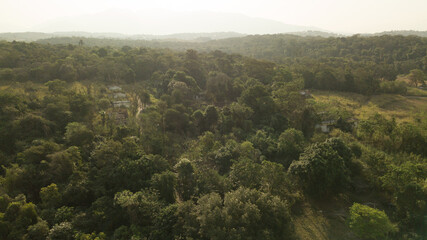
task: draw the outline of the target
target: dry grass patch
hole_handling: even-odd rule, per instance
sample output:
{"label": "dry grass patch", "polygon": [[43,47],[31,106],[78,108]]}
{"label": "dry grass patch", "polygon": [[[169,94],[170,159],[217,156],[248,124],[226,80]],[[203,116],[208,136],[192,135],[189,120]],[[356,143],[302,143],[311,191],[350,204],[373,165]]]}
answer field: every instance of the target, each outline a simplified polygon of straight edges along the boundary
{"label": "dry grass patch", "polygon": [[415,115],[427,112],[427,98],[421,97],[412,97],[393,94],[385,94],[370,96],[366,96],[359,94],[338,92],[314,91],[313,94],[315,107],[319,111],[323,111],[335,113],[338,112],[346,112],[359,119],[366,119],[374,114],[379,113],[389,118],[394,118],[398,121],[414,122]]}

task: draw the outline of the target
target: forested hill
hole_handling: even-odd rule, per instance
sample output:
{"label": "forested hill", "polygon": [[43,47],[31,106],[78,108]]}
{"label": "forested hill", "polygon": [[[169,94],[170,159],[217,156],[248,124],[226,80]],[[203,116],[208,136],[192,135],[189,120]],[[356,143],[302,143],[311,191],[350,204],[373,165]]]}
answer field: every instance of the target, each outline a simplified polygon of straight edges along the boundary
{"label": "forested hill", "polygon": [[406,31],[402,30],[398,30],[394,31],[387,31],[378,33],[368,34],[362,34],[364,35],[369,36],[373,36],[390,35],[395,35],[410,36],[414,36],[427,37],[427,31],[423,31],[407,30]]}
{"label": "forested hill", "polygon": [[[330,56],[288,58],[281,64],[218,51],[175,51],[167,49],[89,46],[89,40],[74,44],[56,45],[0,41],[0,239],[10,240],[43,239],[107,240],[150,239],[156,240],[195,239],[247,239],[296,240],[300,239],[341,240],[372,239],[421,240],[426,236],[427,194],[427,118],[425,98],[411,99],[393,94],[381,94],[397,91],[403,95],[408,87],[404,82],[391,80],[390,71],[377,71],[379,65],[404,73],[410,70],[409,78],[413,86],[420,86],[425,78],[425,40],[420,38],[382,37],[370,39],[356,37],[345,39],[326,39],[306,38]],[[330,90],[353,91],[351,98],[345,98]],[[349,51],[328,51],[328,45],[335,49],[343,43]],[[259,39],[260,46],[270,46],[259,35],[247,39]],[[308,47],[301,49],[301,54],[316,55]],[[304,46],[304,40],[291,35],[299,46]],[[382,39],[402,46],[380,44]],[[385,50],[366,51],[371,45]],[[336,58],[332,55],[346,53],[348,57]],[[261,51],[255,43],[252,51]],[[323,89],[330,91],[308,90],[304,88]]]}
{"label": "forested hill", "polygon": [[[137,40],[158,40],[181,41],[205,41],[228,38],[235,37],[242,37],[247,35],[234,32],[223,32],[201,33],[182,33],[162,35],[137,34],[135,35],[115,33],[99,33],[85,32],[75,31],[73,32],[56,32],[52,33],[32,32],[20,32],[0,33],[0,40],[13,41],[20,41],[31,42],[43,39],[66,37],[94,38],[105,39],[114,39]],[[319,31],[318,34],[322,34]],[[307,32],[308,34],[312,32]]]}
{"label": "forested hill", "polygon": [[399,74],[408,74],[411,70],[418,69],[422,71],[427,71],[427,38],[412,36],[381,36],[365,37],[359,36],[322,38],[324,37],[305,37],[280,34],[276,35],[256,35],[203,42],[192,42],[129,40],[82,38],[57,38],[40,40],[39,43],[48,44],[95,46],[100,46],[111,51],[115,48],[143,47],[158,48],[165,48],[182,51],[192,49],[202,52],[220,51],[227,53],[235,53],[250,57],[274,62],[283,65],[287,68],[300,74],[304,79],[306,88],[347,91],[369,94],[380,92],[381,83],[388,85],[391,92],[400,93],[405,93],[404,88],[394,81]]}
{"label": "forested hill", "polygon": [[285,57],[312,57],[316,58],[325,57],[367,57],[381,61],[394,61],[386,57],[394,57],[398,60],[405,59],[411,59],[418,57],[424,57],[426,54],[427,38],[412,36],[396,36],[386,35],[367,37],[356,35],[349,37],[331,37],[327,38],[312,36],[300,36],[289,34],[276,34],[274,35],[252,35],[244,37],[215,40],[199,43],[180,41],[156,41],[136,40],[114,39],[105,39],[70,37],[63,37],[38,40],[38,42],[44,44],[70,44],[77,45],[81,39],[86,46],[102,46],[121,47],[125,46],[136,47],[144,47],[167,48],[179,50],[193,49],[206,52],[211,51],[218,50],[230,53],[236,53],[248,56],[278,61]]}

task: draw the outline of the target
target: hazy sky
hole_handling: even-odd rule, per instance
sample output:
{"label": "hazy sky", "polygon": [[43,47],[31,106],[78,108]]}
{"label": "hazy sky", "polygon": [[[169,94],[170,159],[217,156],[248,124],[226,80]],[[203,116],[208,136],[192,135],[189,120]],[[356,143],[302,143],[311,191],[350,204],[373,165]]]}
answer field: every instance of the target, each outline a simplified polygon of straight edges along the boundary
{"label": "hazy sky", "polygon": [[208,1],[198,0],[152,0],[148,1],[142,0],[0,0],[0,32],[30,30],[35,26],[60,17],[93,14],[112,9],[117,9],[140,12],[173,11],[195,11],[206,10],[218,12],[240,13],[250,16],[277,20],[289,24],[313,26],[332,31],[353,33],[364,32],[377,32],[389,30],[427,30],[427,0],[256,0],[212,0]]}

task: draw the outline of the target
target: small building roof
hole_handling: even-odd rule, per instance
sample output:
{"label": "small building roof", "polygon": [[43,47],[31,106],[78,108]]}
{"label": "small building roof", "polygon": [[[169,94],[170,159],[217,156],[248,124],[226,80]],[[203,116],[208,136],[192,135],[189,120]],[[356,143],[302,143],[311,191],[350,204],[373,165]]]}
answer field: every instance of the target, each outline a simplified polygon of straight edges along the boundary
{"label": "small building roof", "polygon": [[108,89],[112,91],[115,91],[122,90],[122,88],[118,86],[109,86]]}

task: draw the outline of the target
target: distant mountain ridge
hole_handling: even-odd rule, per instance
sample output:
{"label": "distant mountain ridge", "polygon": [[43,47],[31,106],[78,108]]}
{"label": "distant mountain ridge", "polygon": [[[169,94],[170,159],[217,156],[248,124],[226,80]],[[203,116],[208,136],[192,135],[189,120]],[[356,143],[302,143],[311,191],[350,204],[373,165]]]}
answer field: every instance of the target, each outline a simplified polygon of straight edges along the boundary
{"label": "distant mountain ridge", "polygon": [[[72,31],[70,32],[56,32],[52,33],[34,32],[14,32],[0,33],[0,40],[11,41],[20,41],[29,42],[54,38],[75,38],[73,37],[108,39],[126,40],[169,41],[179,41],[202,42],[232,38],[236,38],[249,36],[250,35],[236,32],[206,32],[184,33],[167,34],[163,35],[143,34],[125,34],[109,32],[97,32]],[[285,34],[306,37],[322,37],[326,38],[331,37],[345,37],[350,35],[346,35],[330,32],[319,31],[311,30],[306,31],[290,32]],[[394,35],[427,37],[427,31],[400,30],[398,31],[386,31],[378,33],[368,34],[358,34],[367,37],[387,35]]]}
{"label": "distant mountain ridge", "polygon": [[165,35],[178,33],[203,32],[237,32],[245,34],[266,34],[295,32],[312,30],[317,31],[325,31],[317,27],[293,25],[270,19],[246,16],[242,14],[206,11],[180,12],[168,12],[161,10],[150,12],[140,12],[125,10],[109,10],[93,14],[89,14],[77,16],[71,16],[54,19],[32,27],[29,31],[40,32],[56,32],[60,31],[71,32],[75,31],[94,32],[115,32],[129,34],[133,35],[138,34]]}
{"label": "distant mountain ridge", "polygon": [[361,35],[368,36],[374,36],[391,35],[395,35],[408,36],[412,36],[427,37],[427,31],[423,31],[407,30],[398,30],[394,31],[386,31],[378,33],[368,34],[363,34]]}
{"label": "distant mountain ridge", "polygon": [[[1,33],[0,34],[0,40],[13,41],[18,41],[31,42],[45,39],[58,38],[76,37],[89,38],[129,40],[151,40],[174,41],[188,41],[203,42],[213,40],[218,40],[230,38],[236,38],[248,36],[249,35],[236,32],[215,32],[207,33],[209,32],[191,33],[181,33],[161,35],[139,34],[132,35],[116,33],[96,33],[90,32],[76,31],[74,32],[56,32],[52,33],[34,32]],[[314,31],[308,30],[310,31],[290,32],[285,34],[288,34],[305,37],[343,37],[343,35],[330,32]]]}
{"label": "distant mountain ridge", "polygon": [[216,40],[228,38],[241,37],[247,36],[248,35],[235,32],[223,32],[201,33],[182,33],[162,35],[151,35],[145,34],[131,35],[116,33],[97,33],[77,31],[75,32],[56,32],[52,33],[34,32],[1,33],[0,34],[0,40],[13,41],[19,41],[30,42],[45,39],[55,38],[72,37],[94,38],[107,39],[116,39],[139,40],[174,40],[197,41],[203,41]]}

